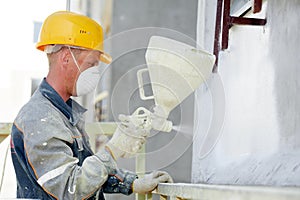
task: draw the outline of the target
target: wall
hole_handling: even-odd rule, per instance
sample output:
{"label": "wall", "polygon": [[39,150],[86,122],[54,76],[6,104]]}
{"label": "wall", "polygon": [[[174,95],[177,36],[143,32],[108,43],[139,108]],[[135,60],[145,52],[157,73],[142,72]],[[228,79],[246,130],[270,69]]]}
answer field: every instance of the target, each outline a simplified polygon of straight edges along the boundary
{"label": "wall", "polygon": [[[265,3],[262,13],[248,16],[261,17],[267,16],[267,23],[266,27],[242,26],[235,26],[230,29],[229,42],[229,49],[220,53],[219,70],[218,74],[213,74],[207,85],[197,90],[196,106],[198,110],[196,116],[195,141],[193,147],[193,157],[192,182],[197,183],[231,184],[284,185],[300,185],[300,162],[299,158],[300,154],[299,117],[299,107],[300,103],[298,94],[300,82],[297,78],[299,74],[299,63],[300,59],[297,54],[300,50],[300,34],[299,13],[300,1],[294,0],[287,1],[273,0]],[[212,50],[216,1],[199,1],[199,11],[198,15],[204,15],[200,11],[205,11],[204,18],[198,20],[198,26],[203,27],[198,32],[198,41],[203,43],[207,49]]]}

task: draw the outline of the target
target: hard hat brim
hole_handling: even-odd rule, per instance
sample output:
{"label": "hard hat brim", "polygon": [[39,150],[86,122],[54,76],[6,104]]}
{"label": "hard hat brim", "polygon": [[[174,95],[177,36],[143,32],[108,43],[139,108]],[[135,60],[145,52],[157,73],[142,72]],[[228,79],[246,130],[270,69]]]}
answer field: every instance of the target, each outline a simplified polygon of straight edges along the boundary
{"label": "hard hat brim", "polygon": [[[96,51],[100,51],[101,53],[99,59],[100,61],[106,63],[106,64],[110,64],[112,61],[112,57],[108,54],[104,52],[97,49],[96,50]],[[36,47],[38,50],[46,52],[45,51],[45,47],[48,45],[45,45],[37,44]],[[64,46],[66,45],[61,45]],[[74,49],[74,46],[73,47]]]}
{"label": "hard hat brim", "polygon": [[110,64],[112,61],[112,57],[108,54],[104,52],[101,52],[101,54],[99,60],[107,64]]}

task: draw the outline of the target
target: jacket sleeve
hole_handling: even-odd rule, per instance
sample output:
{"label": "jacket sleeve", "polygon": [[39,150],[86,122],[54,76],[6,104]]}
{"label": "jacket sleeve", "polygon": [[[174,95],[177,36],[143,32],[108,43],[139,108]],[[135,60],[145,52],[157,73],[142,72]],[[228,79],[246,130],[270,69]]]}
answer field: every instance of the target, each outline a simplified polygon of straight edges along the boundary
{"label": "jacket sleeve", "polygon": [[92,195],[100,189],[107,180],[109,174],[115,174],[116,170],[116,164],[110,153],[105,150],[103,150],[92,156],[86,158],[80,167],[78,164],[78,159],[73,156],[72,150],[68,144],[73,143],[74,137],[73,139],[71,130],[65,125],[63,120],[59,119],[54,114],[43,115],[38,116],[40,120],[26,120],[26,123],[17,124],[20,131],[23,132],[24,140],[25,153],[28,165],[31,169],[33,177],[37,180],[38,184],[50,195],[57,199],[84,199]]}
{"label": "jacket sleeve", "polygon": [[112,174],[108,175],[108,179],[103,186],[103,189],[104,193],[121,193],[126,195],[130,195],[133,192],[132,187],[134,180],[138,178],[138,177],[136,174],[126,170],[118,169],[115,174]]}

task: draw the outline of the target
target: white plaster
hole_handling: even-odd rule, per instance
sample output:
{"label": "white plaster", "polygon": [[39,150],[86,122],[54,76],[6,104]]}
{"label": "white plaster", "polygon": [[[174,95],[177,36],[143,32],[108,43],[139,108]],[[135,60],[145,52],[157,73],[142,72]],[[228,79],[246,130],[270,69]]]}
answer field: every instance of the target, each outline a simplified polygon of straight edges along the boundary
{"label": "white plaster", "polygon": [[[297,77],[299,76],[299,66],[300,60],[297,54],[300,50],[299,23],[300,16],[299,11],[300,1],[286,1],[274,0],[264,4],[263,10],[260,14],[248,15],[247,17],[267,17],[267,23],[266,27],[254,26],[235,26],[230,29],[228,49],[220,53],[219,68],[219,75],[223,82],[225,97],[225,116],[221,137],[213,150],[205,157],[199,157],[199,150],[203,145],[203,139],[195,140],[193,148],[193,167],[192,172],[193,182],[224,183],[235,184],[233,183],[248,184],[254,183],[272,185],[295,185],[298,180],[293,179],[294,173],[293,166],[299,166],[297,150],[300,145],[300,139],[298,135],[300,127],[298,122],[300,118],[299,111],[299,97],[298,93],[300,82]],[[200,89],[197,93],[196,106],[201,109],[197,111],[198,119],[196,118],[195,123],[199,128],[194,130],[197,135],[204,135],[213,112],[208,92]],[[212,25],[209,21],[205,28],[212,32]],[[205,43],[212,44],[212,40],[206,41],[210,38],[205,35]],[[208,4],[216,6],[216,1],[205,1]],[[207,11],[206,19],[211,16]],[[277,170],[278,166],[285,169]],[[199,26],[203,27],[202,21]],[[271,173],[273,178],[268,177]],[[224,101],[219,99],[216,101]]]}

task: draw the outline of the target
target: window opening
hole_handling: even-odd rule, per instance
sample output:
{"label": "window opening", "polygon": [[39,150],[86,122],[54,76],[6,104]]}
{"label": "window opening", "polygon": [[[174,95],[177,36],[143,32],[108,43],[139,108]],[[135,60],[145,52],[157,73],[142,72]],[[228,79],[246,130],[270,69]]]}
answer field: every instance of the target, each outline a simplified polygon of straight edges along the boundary
{"label": "window opening", "polygon": [[244,17],[245,14],[249,12],[252,7],[253,13],[257,13],[261,11],[262,5],[262,0],[218,0],[217,5],[216,20],[215,29],[214,52],[216,59],[215,65],[212,72],[217,72],[218,68],[218,62],[219,54],[220,50],[224,50],[228,48],[229,33],[229,29],[234,25],[257,25],[261,26],[266,24],[266,19]]}

